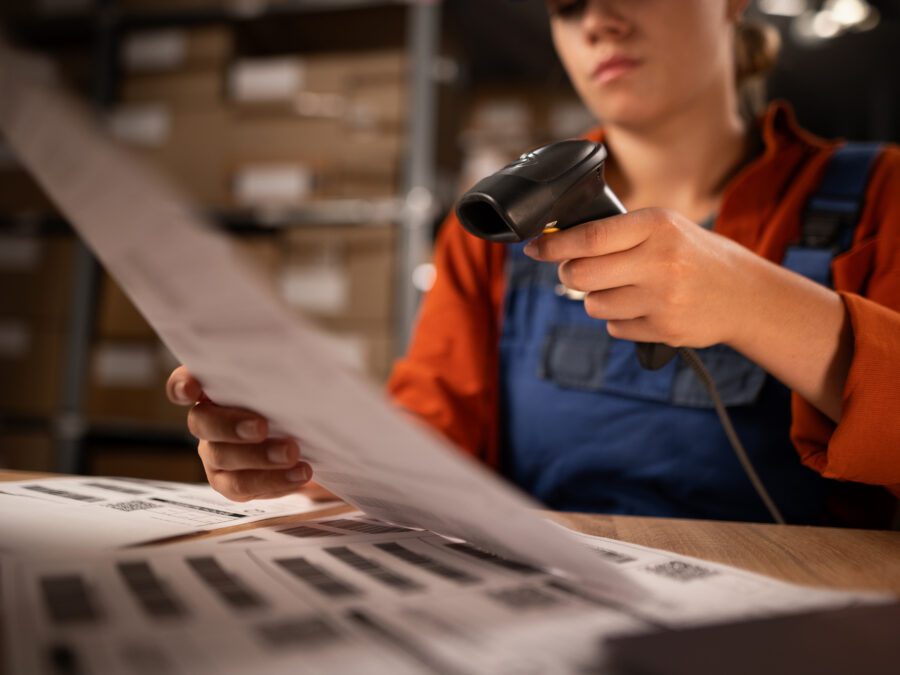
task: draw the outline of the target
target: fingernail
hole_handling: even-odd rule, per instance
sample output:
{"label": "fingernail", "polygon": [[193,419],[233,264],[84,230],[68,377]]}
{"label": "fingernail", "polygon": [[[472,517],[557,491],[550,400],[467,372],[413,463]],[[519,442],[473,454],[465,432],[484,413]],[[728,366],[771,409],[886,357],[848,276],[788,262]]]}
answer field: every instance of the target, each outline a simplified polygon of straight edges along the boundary
{"label": "fingernail", "polygon": [[310,479],[312,474],[311,469],[308,465],[302,465],[288,471],[285,475],[288,481],[293,482],[306,482]]}
{"label": "fingernail", "polygon": [[287,443],[280,443],[267,448],[267,456],[270,462],[276,464],[288,464],[291,460],[290,453],[290,449]]}
{"label": "fingernail", "polygon": [[246,440],[255,440],[259,438],[262,432],[260,424],[258,420],[246,420],[239,422],[236,426],[236,432],[239,438]]}

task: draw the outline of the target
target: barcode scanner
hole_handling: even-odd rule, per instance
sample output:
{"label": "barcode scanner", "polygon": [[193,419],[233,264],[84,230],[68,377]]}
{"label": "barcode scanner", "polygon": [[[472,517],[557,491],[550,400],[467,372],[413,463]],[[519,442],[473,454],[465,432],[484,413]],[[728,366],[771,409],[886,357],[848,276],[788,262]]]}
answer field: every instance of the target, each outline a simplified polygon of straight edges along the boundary
{"label": "barcode scanner", "polygon": [[[474,235],[493,242],[514,243],[533,238],[541,234],[569,228],[586,222],[626,213],[626,209],[605,182],[603,167],[608,153],[602,144],[586,140],[564,140],[529,152],[496,173],[481,180],[458,201],[456,213],[464,228]],[[675,349],[664,344],[636,343],[637,359],[644,368],[655,370],[664,366],[678,353]]]}
{"label": "barcode scanner", "polygon": [[[482,179],[458,201],[456,213],[464,228],[475,236],[494,242],[513,243],[524,241],[543,234],[565,229],[590,221],[625,213],[626,209],[605,182],[604,169],[607,152],[602,144],[586,140],[566,140],[542,147],[526,154],[494,174]],[[730,443],[745,473],[775,522],[784,524],[782,515],[764,487],[739,439],[712,377],[694,350],[653,343],[636,343],[636,351],[639,362],[644,368],[655,370],[663,367],[677,354],[691,367],[706,387]]]}

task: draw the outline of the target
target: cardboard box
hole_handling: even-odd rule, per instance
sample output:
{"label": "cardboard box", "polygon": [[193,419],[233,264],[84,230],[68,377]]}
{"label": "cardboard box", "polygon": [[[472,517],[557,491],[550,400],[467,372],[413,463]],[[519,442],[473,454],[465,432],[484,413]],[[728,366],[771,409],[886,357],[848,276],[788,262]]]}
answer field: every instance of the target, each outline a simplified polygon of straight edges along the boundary
{"label": "cardboard box", "polygon": [[197,28],[170,28],[143,30],[130,32],[122,42],[122,56],[123,68],[130,73],[153,73],[205,69],[215,70],[223,68],[231,56],[233,49],[233,37],[231,29],[225,26],[206,26]]}
{"label": "cardboard box", "polygon": [[65,336],[62,332],[41,330],[24,318],[0,318],[0,411],[16,416],[35,417],[47,417],[56,413],[59,406],[64,364]]}
{"label": "cardboard box", "polygon": [[74,272],[75,238],[67,235],[45,235],[0,230],[0,319],[24,318],[31,328],[59,331],[63,329],[70,314],[71,291]]}
{"label": "cardboard box", "polygon": [[389,321],[393,313],[394,299],[394,268],[396,232],[394,227],[387,225],[375,225],[366,227],[312,227],[293,230],[285,234],[285,264],[280,281],[281,295],[289,305],[308,314],[326,317],[362,320]]}
{"label": "cardboard box", "polygon": [[184,71],[156,74],[132,75],[124,80],[121,87],[121,101],[126,104],[133,103],[143,104],[150,103],[163,104],[174,110],[185,110],[224,109],[222,70],[209,69]]}
{"label": "cardboard box", "polygon": [[108,275],[104,273],[99,285],[99,294],[97,310],[97,321],[95,334],[101,340],[144,340],[149,341],[155,339],[155,333],[148,323],[126,295],[119,285]]}
{"label": "cardboard box", "polygon": [[24,169],[8,166],[0,167],[0,213],[7,215],[41,215],[57,211],[48,196],[39,185]]}
{"label": "cardboard box", "polygon": [[50,472],[55,471],[57,467],[56,444],[52,434],[47,431],[8,431],[0,430],[0,468],[21,471]]}
{"label": "cardboard box", "polygon": [[206,478],[201,462],[194,449],[165,446],[139,445],[127,445],[123,444],[114,447],[104,446],[90,447],[88,453],[89,473],[93,475],[128,477],[183,482],[205,482]]}
{"label": "cardboard box", "polygon": [[131,147],[137,157],[148,162],[166,175],[192,199],[202,206],[227,206],[230,201],[228,171],[229,159],[230,117],[225,110],[178,110],[164,104],[132,104],[118,109],[111,118],[110,125],[114,136]]}
{"label": "cardboard box", "polygon": [[173,405],[168,401],[165,390],[165,384],[171,371],[177,364],[161,343],[156,340],[104,340],[94,345],[91,355],[87,393],[87,412],[89,419],[95,422],[114,422],[129,421],[180,429],[184,426],[187,413],[185,408]]}
{"label": "cardboard box", "polygon": [[376,383],[382,384],[387,380],[394,361],[393,342],[393,328],[389,321],[371,321],[340,318],[320,318],[315,318],[315,323],[329,334],[337,357],[350,368],[366,375]]}

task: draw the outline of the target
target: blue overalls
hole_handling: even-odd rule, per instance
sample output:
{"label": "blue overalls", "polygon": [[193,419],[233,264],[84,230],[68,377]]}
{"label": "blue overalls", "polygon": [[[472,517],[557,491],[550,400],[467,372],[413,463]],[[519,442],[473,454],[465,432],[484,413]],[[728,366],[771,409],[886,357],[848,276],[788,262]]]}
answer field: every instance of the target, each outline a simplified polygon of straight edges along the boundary
{"label": "blue overalls", "polygon": [[[631,342],[610,338],[603,321],[588,317],[581,302],[566,298],[560,286],[555,264],[536,262],[524,255],[521,244],[509,247],[506,266],[507,281],[502,334],[500,343],[502,444],[501,470],[510,479],[551,508],[561,510],[754,521],[771,520],[728,443],[707,392],[692,371],[678,358],[656,372],[640,368]],[[790,439],[790,391],[752,362],[722,344],[697,351],[712,374],[756,470],[789,523],[822,523],[829,482],[802,465]],[[835,152],[816,195],[808,202],[802,240],[787,251],[783,265],[830,287],[831,259],[850,246],[871,165],[879,150],[876,146],[848,144]]]}

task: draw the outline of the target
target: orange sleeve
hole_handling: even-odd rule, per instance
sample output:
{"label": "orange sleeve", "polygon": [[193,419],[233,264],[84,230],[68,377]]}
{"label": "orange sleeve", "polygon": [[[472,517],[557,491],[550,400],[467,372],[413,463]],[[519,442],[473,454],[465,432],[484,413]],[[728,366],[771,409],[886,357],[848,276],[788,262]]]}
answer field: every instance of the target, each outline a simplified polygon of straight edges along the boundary
{"label": "orange sleeve", "polygon": [[885,486],[900,497],[900,192],[900,150],[891,147],[878,162],[868,188],[866,206],[858,227],[853,248],[835,260],[833,266],[835,285],[845,303],[854,334],[854,353],[843,395],[842,419],[837,425],[798,396],[794,395],[792,437],[804,463],[827,477]]}
{"label": "orange sleeve", "polygon": [[493,465],[498,462],[497,415],[498,360],[500,308],[503,291],[503,247],[480,240],[466,232],[453,215],[444,224],[437,240],[434,257],[436,276],[434,285],[424,298],[407,355],[396,363],[388,383],[388,393],[396,404],[423,419],[463,450]]}

